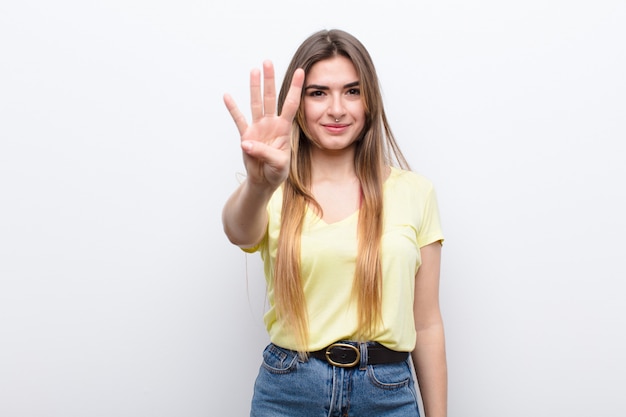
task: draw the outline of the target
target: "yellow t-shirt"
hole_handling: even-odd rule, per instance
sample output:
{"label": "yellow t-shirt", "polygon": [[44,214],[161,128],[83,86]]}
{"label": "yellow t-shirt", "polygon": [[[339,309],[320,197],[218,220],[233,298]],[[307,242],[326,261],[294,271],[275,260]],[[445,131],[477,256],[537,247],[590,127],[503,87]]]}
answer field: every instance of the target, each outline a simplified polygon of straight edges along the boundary
{"label": "yellow t-shirt", "polygon": [[[399,351],[413,351],[415,343],[415,331],[413,309],[415,275],[421,263],[419,248],[428,244],[443,240],[435,192],[430,181],[419,174],[393,167],[383,187],[384,209],[384,226],[382,242],[382,271],[383,275],[382,308],[383,324],[372,339],[392,349]],[[330,224],[325,223],[313,210],[307,210],[303,227],[301,245],[301,273],[309,321],[309,351],[319,350],[338,340],[354,340],[358,328],[357,305],[352,293],[357,247],[357,234],[358,211],[343,220]],[[277,320],[274,304],[273,273],[281,218],[282,189],[278,188],[268,204],[269,223],[266,235],[258,246],[247,251],[260,251],[264,264],[269,305],[264,321],[272,342],[279,346],[290,349],[297,349],[295,339],[284,324]]]}

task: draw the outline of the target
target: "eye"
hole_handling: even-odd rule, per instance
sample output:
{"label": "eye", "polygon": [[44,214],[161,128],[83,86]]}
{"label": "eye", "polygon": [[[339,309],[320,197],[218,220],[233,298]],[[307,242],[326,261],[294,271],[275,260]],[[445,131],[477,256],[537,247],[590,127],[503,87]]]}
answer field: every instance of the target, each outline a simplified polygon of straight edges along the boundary
{"label": "eye", "polygon": [[348,95],[360,95],[360,89],[358,88],[350,88],[347,92]]}
{"label": "eye", "polygon": [[308,96],[313,97],[320,97],[326,94],[323,91],[319,90],[313,90],[308,93]]}

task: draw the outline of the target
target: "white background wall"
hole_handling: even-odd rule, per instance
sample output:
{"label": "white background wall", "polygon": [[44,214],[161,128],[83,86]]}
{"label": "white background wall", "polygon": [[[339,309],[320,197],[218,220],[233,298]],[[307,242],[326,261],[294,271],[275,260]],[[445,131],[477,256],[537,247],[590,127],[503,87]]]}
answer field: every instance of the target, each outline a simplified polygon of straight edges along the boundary
{"label": "white background wall", "polygon": [[105,2],[27,0],[0,4],[0,415],[4,417],[247,416],[252,385],[266,338],[262,322],[264,289],[258,260],[229,245],[221,230],[220,209],[243,171],[235,128],[221,102],[223,92],[230,92],[246,108],[248,71],[270,57],[281,75],[299,42],[317,29],[340,27],[362,39],[377,64],[392,125],[413,169],[429,177],[437,187],[446,235],[441,294],[447,333],[450,385],[450,416],[486,417],[624,415],[626,386],[624,280],[626,105],[626,2],[618,0],[434,1],[223,1],[109,0]]}

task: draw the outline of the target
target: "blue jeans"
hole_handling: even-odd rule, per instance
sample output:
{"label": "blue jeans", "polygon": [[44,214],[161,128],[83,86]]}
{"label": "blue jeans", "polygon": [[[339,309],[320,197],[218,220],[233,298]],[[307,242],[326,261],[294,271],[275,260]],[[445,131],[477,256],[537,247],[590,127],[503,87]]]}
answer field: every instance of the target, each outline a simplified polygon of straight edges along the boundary
{"label": "blue jeans", "polygon": [[301,360],[296,352],[270,344],[263,351],[263,361],[255,384],[250,417],[419,417],[418,402],[409,360],[397,363],[378,365],[366,365],[365,349],[361,348],[362,355],[360,365],[352,368],[335,367],[322,360],[311,358],[305,361]]}

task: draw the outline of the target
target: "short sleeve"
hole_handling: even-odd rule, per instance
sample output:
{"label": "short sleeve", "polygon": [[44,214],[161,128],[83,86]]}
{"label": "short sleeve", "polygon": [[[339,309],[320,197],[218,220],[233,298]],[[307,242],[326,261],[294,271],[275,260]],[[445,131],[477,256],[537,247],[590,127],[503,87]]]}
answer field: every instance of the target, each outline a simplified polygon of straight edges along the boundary
{"label": "short sleeve", "polygon": [[432,184],[425,196],[421,219],[422,220],[418,231],[417,240],[419,248],[438,241],[443,242],[444,238],[440,220],[438,203],[436,193]]}

